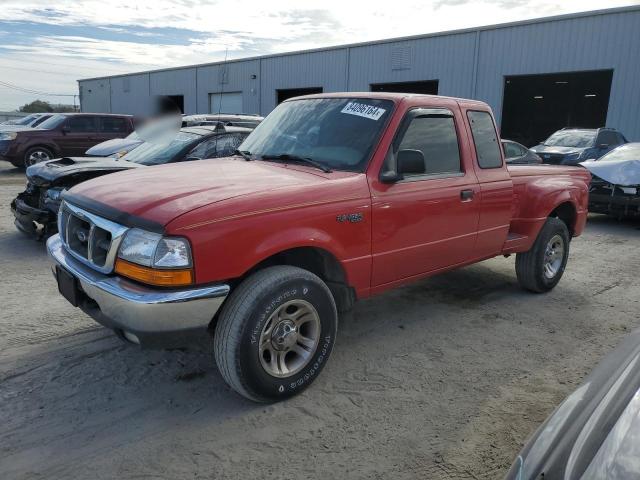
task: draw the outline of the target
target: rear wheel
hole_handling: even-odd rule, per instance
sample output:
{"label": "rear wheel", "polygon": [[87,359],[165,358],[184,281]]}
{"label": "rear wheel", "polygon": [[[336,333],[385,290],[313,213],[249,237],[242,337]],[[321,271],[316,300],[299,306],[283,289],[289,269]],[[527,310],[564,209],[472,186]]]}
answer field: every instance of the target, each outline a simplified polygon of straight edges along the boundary
{"label": "rear wheel", "polygon": [[24,159],[24,167],[26,168],[37,163],[49,160],[53,158],[53,153],[49,149],[42,147],[32,147],[25,152]]}
{"label": "rear wheel", "polygon": [[566,224],[558,218],[549,217],[546,221],[531,249],[527,252],[516,254],[516,272],[519,283],[525,289],[539,293],[548,291],[555,287],[563,275],[568,258],[570,237]]}
{"label": "rear wheel", "polygon": [[312,383],[326,364],[334,343],[337,329],[337,312],[334,299],[329,289],[321,279],[312,273],[296,267],[286,266],[273,266],[257,272],[250,276],[235,289],[225,304],[215,329],[214,350],[216,362],[225,381],[239,394],[254,401],[268,402],[284,399],[299,393]]}

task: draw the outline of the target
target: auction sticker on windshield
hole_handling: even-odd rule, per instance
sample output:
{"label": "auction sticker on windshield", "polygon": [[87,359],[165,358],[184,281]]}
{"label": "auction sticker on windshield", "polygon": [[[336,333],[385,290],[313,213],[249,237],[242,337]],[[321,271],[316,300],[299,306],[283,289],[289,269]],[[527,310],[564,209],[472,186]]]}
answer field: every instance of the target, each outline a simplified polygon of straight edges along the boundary
{"label": "auction sticker on windshield", "polygon": [[356,102],[348,102],[345,106],[340,112],[343,113],[360,116],[371,119],[376,121],[384,114],[386,110],[381,108],[370,105],[365,104]]}

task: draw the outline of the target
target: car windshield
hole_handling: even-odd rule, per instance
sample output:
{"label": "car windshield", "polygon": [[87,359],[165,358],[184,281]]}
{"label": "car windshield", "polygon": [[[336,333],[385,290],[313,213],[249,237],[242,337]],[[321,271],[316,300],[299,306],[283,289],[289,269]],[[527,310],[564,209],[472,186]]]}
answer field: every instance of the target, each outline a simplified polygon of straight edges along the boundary
{"label": "car windshield", "polygon": [[240,146],[239,150],[250,153],[254,158],[259,159],[264,156],[288,156],[290,160],[295,157],[308,158],[329,169],[353,171],[363,171],[378,137],[393,109],[393,101],[387,100],[364,98],[314,98],[289,101],[281,104],[263,121],[256,128]]}
{"label": "car windshield", "polygon": [[633,143],[620,146],[602,157],[599,161],[615,161],[636,160],[640,160],[640,143]]}
{"label": "car windshield", "polygon": [[37,115],[29,115],[27,116],[15,121],[16,126],[17,125],[28,125],[38,117]]}
{"label": "car windshield", "polygon": [[66,116],[64,115],[54,115],[49,118],[40,124],[38,126],[39,129],[46,129],[46,130],[55,128],[61,124],[65,120]]}
{"label": "car windshield", "polygon": [[548,146],[569,147],[584,148],[592,146],[596,135],[596,130],[562,130],[557,132],[556,132],[547,139],[543,144]]}
{"label": "car windshield", "polygon": [[143,143],[121,158],[130,162],[146,165],[157,165],[167,163],[175,159],[175,157],[184,152],[196,143],[198,139],[203,138],[199,135],[185,132],[178,132],[177,134],[169,135],[149,141]]}

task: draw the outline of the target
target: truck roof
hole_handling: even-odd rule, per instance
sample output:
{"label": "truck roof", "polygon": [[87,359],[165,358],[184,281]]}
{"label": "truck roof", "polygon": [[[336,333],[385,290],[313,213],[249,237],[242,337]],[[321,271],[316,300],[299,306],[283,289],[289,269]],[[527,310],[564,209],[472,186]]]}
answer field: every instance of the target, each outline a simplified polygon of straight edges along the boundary
{"label": "truck roof", "polygon": [[301,98],[361,98],[382,99],[391,100],[397,102],[409,97],[413,98],[417,97],[439,99],[447,99],[459,102],[472,103],[480,105],[486,105],[486,103],[476,100],[453,97],[412,93],[378,92],[372,92],[367,91],[363,92],[342,92],[322,93],[293,97],[284,101],[297,100]]}

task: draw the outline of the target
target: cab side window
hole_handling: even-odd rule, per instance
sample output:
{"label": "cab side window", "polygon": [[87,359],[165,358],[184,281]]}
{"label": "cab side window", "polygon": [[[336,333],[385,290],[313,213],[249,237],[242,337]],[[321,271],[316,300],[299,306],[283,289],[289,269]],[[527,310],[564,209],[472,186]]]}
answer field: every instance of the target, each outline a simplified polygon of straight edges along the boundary
{"label": "cab side window", "polygon": [[95,117],[85,116],[73,116],[68,118],[65,124],[65,128],[66,128],[72,133],[79,133],[94,132],[97,130],[96,127]]}
{"label": "cab side window", "polygon": [[509,159],[518,157],[524,155],[524,153],[518,145],[509,142],[505,142],[504,144],[504,148],[505,158]]}
{"label": "cab side window", "polygon": [[453,117],[448,115],[421,115],[417,114],[411,121],[403,135],[396,152],[403,150],[416,150],[422,153],[424,160],[424,173],[416,174],[406,174],[405,177],[454,173],[461,173],[461,164],[457,134]]}
{"label": "cab side window", "polygon": [[479,111],[468,111],[467,114],[471,128],[476,151],[477,160],[480,167],[484,169],[499,168],[503,165],[500,151],[500,143],[498,139],[491,115],[487,112]]}
{"label": "cab side window", "polygon": [[602,145],[615,146],[619,145],[621,143],[618,136],[616,132],[607,130],[604,130],[599,133],[596,143],[596,146]]}

